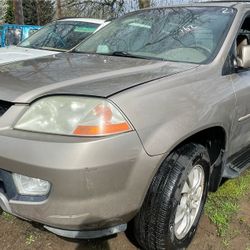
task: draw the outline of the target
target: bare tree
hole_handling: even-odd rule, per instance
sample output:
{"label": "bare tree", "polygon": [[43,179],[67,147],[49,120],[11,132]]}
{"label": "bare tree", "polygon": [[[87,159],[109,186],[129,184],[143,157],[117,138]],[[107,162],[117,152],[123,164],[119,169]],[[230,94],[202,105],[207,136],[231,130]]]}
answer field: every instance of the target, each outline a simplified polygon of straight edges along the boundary
{"label": "bare tree", "polygon": [[105,19],[113,17],[117,17],[129,12],[142,8],[162,6],[171,5],[175,3],[189,2],[196,1],[202,1],[200,0],[56,0],[57,6],[59,6],[58,1],[61,3],[61,11],[59,16],[63,15],[64,16],[86,17],[90,17],[99,18]]}
{"label": "bare tree", "polygon": [[63,17],[62,12],[62,7],[61,0],[56,0],[56,18],[59,19]]}
{"label": "bare tree", "polygon": [[4,17],[6,13],[7,7],[7,1],[5,0],[0,0],[0,22],[1,24],[4,20]]}
{"label": "bare tree", "polygon": [[63,11],[66,16],[80,16],[89,17],[100,18],[104,19],[112,17],[117,17],[120,12],[122,12],[122,10],[124,6],[125,0],[62,0],[62,5]]}
{"label": "bare tree", "polygon": [[41,22],[40,17],[41,19],[40,13],[40,9],[39,0],[36,0],[36,5],[37,19],[37,24],[40,25],[41,25]]}
{"label": "bare tree", "polygon": [[23,11],[22,0],[13,0],[13,11],[14,9],[15,20],[16,24],[24,24],[24,18]]}
{"label": "bare tree", "polygon": [[141,9],[150,7],[151,1],[149,0],[138,0],[139,2],[139,8]]}

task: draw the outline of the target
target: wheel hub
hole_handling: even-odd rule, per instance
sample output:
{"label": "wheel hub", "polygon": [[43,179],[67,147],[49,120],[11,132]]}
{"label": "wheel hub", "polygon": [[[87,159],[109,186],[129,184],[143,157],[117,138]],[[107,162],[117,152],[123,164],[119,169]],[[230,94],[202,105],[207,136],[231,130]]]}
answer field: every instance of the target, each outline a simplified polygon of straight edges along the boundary
{"label": "wheel hub", "polygon": [[174,227],[175,235],[177,239],[182,239],[186,236],[193,225],[200,209],[201,203],[202,198],[204,189],[205,175],[204,171],[201,165],[195,165],[190,172],[181,192],[181,197],[179,205],[178,205],[175,217]]}

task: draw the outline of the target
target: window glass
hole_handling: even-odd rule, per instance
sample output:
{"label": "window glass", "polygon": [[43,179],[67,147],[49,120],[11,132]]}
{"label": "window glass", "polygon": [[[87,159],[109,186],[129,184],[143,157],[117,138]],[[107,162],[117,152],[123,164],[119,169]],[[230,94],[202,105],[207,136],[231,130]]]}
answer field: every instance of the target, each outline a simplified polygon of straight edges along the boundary
{"label": "window glass", "polygon": [[89,53],[95,53],[111,55],[117,55],[117,52],[125,52],[126,56],[131,55],[141,57],[163,60],[197,63],[205,63],[212,59],[224,38],[231,23],[235,15],[235,11],[233,8],[211,7],[179,7],[177,8],[163,8],[146,10],[127,15],[125,17],[115,20],[98,32],[82,43],[77,47],[76,52]]}
{"label": "window glass", "polygon": [[67,50],[71,49],[96,30],[99,24],[95,24],[86,22],[74,21],[58,21],[46,26],[38,31],[32,36],[23,41],[19,46],[24,47],[40,49],[46,49]]}
{"label": "window glass", "polygon": [[28,32],[28,36],[30,36],[34,34],[36,31],[37,33],[37,29],[30,29]]}

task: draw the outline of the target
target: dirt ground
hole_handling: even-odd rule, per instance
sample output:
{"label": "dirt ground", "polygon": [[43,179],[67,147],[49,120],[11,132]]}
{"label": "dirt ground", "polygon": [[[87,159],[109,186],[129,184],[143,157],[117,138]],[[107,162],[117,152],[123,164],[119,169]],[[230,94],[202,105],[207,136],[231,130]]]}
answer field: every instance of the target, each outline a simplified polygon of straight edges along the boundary
{"label": "dirt ground", "polygon": [[[51,249],[56,250],[132,250],[138,249],[126,238],[125,234],[120,234],[115,237],[108,239],[90,241],[76,240],[69,240],[58,237],[48,232],[38,225],[23,221],[7,214],[3,213],[0,217],[0,249],[4,250],[7,249],[16,249],[21,250],[36,249],[47,250]],[[246,196],[240,203],[240,210],[234,217],[230,227],[230,231],[227,237],[223,239],[217,236],[216,228],[205,215],[203,216],[197,233],[191,245],[187,250],[220,250],[224,249],[237,250],[250,250],[250,210],[249,206],[250,202],[250,196]]]}

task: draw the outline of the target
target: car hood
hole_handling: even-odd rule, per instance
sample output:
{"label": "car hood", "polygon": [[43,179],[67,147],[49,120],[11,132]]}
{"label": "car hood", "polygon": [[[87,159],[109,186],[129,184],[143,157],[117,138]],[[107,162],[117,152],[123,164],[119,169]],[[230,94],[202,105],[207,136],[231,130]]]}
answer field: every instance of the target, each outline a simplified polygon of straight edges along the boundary
{"label": "car hood", "polygon": [[107,97],[121,91],[153,80],[161,78],[191,69],[198,66],[193,64],[179,63],[140,59],[95,55],[62,53],[57,55],[8,64],[0,66],[0,100],[2,100],[19,103],[29,103],[35,99],[45,95],[62,94],[89,95],[87,96]]}
{"label": "car hood", "polygon": [[58,52],[46,50],[34,49],[19,47],[13,46],[8,47],[0,48],[0,64],[4,64],[18,61],[27,60],[33,58],[35,58],[50,55],[57,54]]}

